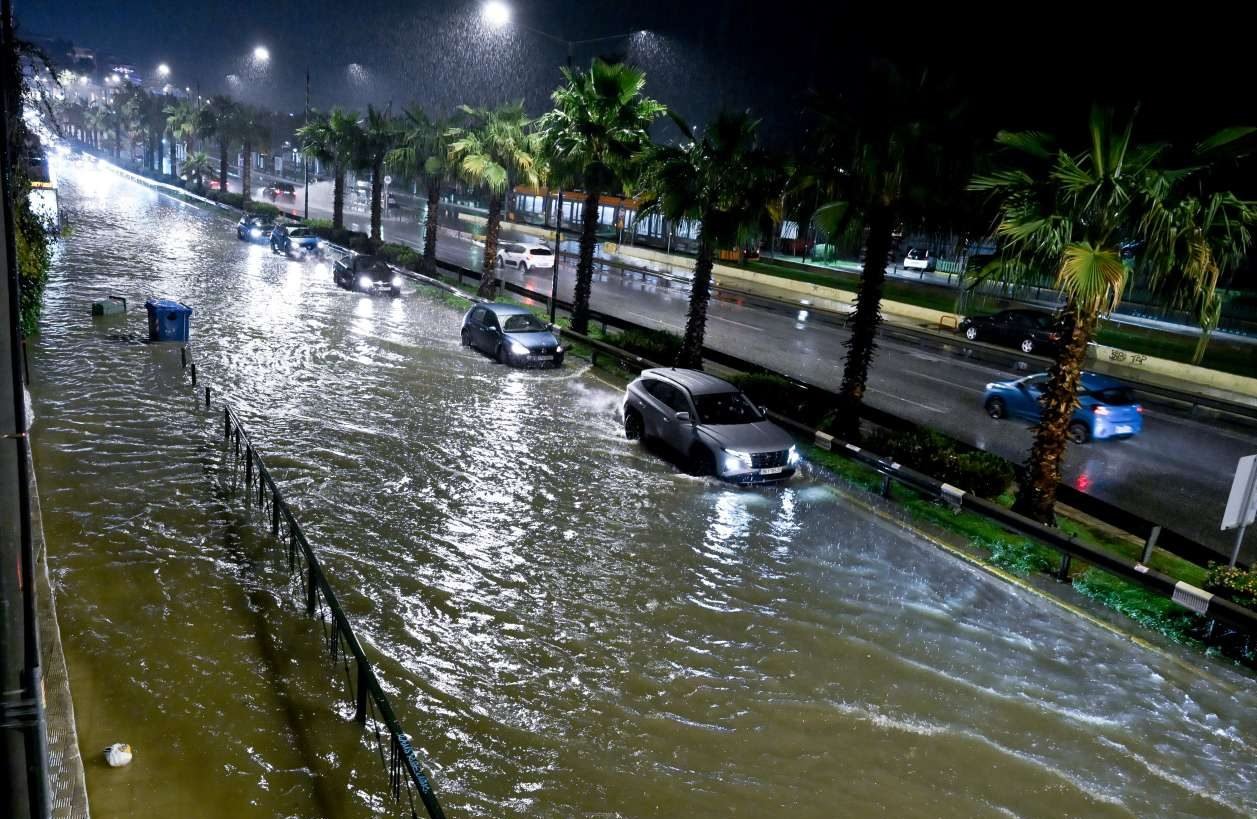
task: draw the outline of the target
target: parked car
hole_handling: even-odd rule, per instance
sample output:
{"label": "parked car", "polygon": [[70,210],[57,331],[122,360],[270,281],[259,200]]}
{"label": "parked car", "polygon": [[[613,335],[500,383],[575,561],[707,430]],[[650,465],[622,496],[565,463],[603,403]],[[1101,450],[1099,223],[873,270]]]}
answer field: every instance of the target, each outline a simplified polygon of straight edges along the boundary
{"label": "parked car", "polygon": [[393,211],[399,208],[398,202],[394,194],[390,193],[386,197],[386,209],[389,211]]}
{"label": "parked car", "polygon": [[1050,312],[1031,309],[1011,309],[985,316],[968,316],[960,324],[958,330],[969,341],[980,340],[1002,345],[1015,347],[1027,354],[1035,353],[1051,357],[1056,353],[1065,334],[1065,329],[1062,319]]}
{"label": "parked car", "polygon": [[302,225],[291,225],[277,224],[271,233],[270,244],[272,252],[299,257],[316,257],[321,255],[321,241],[312,228]]}
{"label": "parked car", "polygon": [[905,270],[915,270],[928,271],[934,269],[934,259],[927,249],[919,248],[910,248],[903,262],[903,266]]}
{"label": "parked car", "polygon": [[[1112,438],[1126,438],[1139,434],[1142,430],[1143,407],[1138,403],[1131,389],[1111,377],[1085,371],[1080,378],[1079,403],[1072,416],[1068,429],[1069,439],[1075,443]],[[983,406],[990,417],[997,419],[1012,417],[1037,422],[1041,416],[1041,401],[1048,377],[1045,372],[1015,380],[987,384],[983,398]]]}
{"label": "parked car", "polygon": [[531,269],[551,269],[554,265],[554,255],[550,248],[539,244],[507,243],[499,246],[497,253],[497,263],[499,267],[512,266],[517,268],[526,273]]}
{"label": "parked car", "polygon": [[384,259],[375,256],[351,253],[336,261],[333,267],[333,275],[336,285],[348,290],[371,294],[385,293],[395,297],[401,294],[402,277],[393,270]]}
{"label": "parked car", "polygon": [[270,217],[251,214],[246,214],[237,222],[237,231],[238,239],[248,241],[260,241],[271,236],[275,226],[273,221]]}
{"label": "parked car", "polygon": [[561,366],[566,353],[559,339],[549,327],[524,307],[510,304],[487,303],[474,306],[465,316],[461,332],[462,344],[479,350],[494,357],[502,364],[518,366]]}
{"label": "parked car", "polygon": [[286,182],[276,182],[264,189],[264,196],[273,201],[280,199],[291,200],[295,200],[296,197],[295,184]]}
{"label": "parked car", "polygon": [[655,439],[665,444],[686,460],[694,472],[738,483],[757,483],[783,480],[793,476],[800,462],[800,454],[791,436],[771,421],[734,385],[701,371],[673,368],[646,369],[627,388],[622,407],[625,434],[628,439]]}

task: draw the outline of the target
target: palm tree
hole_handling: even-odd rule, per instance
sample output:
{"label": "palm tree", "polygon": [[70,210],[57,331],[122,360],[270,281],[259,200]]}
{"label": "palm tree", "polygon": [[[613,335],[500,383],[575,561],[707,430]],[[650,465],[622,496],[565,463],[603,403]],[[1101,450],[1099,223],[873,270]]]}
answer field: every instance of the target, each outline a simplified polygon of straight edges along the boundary
{"label": "palm tree", "polygon": [[197,106],[189,100],[177,100],[164,109],[171,138],[170,147],[170,159],[171,175],[179,176],[176,161],[176,145],[182,142],[185,146],[185,155],[190,155],[190,140],[198,133],[198,122],[199,112]]}
{"label": "palm tree", "polygon": [[537,122],[543,149],[554,172],[581,187],[584,195],[579,255],[571,327],[581,333],[587,332],[597,226],[601,195],[622,186],[625,178],[650,144],[648,130],[652,122],[667,111],[662,104],[641,94],[646,81],[644,71],[622,64],[611,64],[595,58],[588,72],[563,70],[567,82],[551,95],[556,107]]}
{"label": "palm tree", "polygon": [[657,212],[672,221],[699,220],[698,245],[685,332],[677,364],[685,367],[700,368],[714,258],[717,248],[743,242],[758,232],[765,218],[778,219],[782,180],[780,166],[757,143],[758,122],[745,113],[721,113],[699,138],[685,123],[675,118],[686,140],[681,147],[655,147],[651,152],[641,183],[644,193],[641,215]]}
{"label": "palm tree", "polygon": [[369,105],[367,115],[361,124],[361,138],[359,146],[361,166],[371,171],[371,197],[370,238],[375,241],[381,241],[383,170],[386,157],[397,143],[399,133],[395,122],[388,112],[378,110]]}
{"label": "palm tree", "polygon": [[446,133],[450,143],[450,161],[455,171],[469,184],[486,188],[489,194],[482,277],[478,292],[481,297],[492,300],[496,295],[497,285],[495,264],[504,197],[514,183],[521,182],[534,186],[539,186],[542,168],[538,160],[539,146],[537,136],[529,130],[530,121],[526,116],[521,103],[503,105],[496,109],[460,107],[468,123],[453,127]]}
{"label": "palm tree", "polygon": [[217,141],[219,150],[219,190],[224,193],[228,191],[228,160],[229,150],[235,141],[236,103],[225,95],[214,95],[198,113],[197,132],[203,138],[212,138]]}
{"label": "palm tree", "polygon": [[233,125],[236,137],[241,142],[242,148],[241,176],[242,196],[242,207],[248,209],[251,193],[252,150],[256,144],[268,145],[271,134],[266,112],[254,106],[238,103]]}
{"label": "palm tree", "polygon": [[947,84],[926,70],[910,75],[884,62],[873,66],[862,101],[856,105],[841,99],[817,100],[813,107],[819,119],[799,171],[792,198],[799,210],[820,203],[808,217],[830,236],[855,247],[864,244],[863,266],[856,294],[834,424],[837,434],[851,441],[858,437],[860,411],[875,350],[885,278],[896,229],[907,231],[926,225],[936,231],[959,227],[970,211],[965,209],[965,186],[974,169],[975,146],[963,116],[964,110]]}
{"label": "palm tree", "polygon": [[432,120],[418,105],[404,111],[397,145],[386,157],[386,164],[395,171],[412,179],[421,179],[425,188],[427,203],[426,207],[423,258],[423,271],[429,275],[436,275],[436,248],[438,225],[438,212],[441,190],[450,172],[448,132],[457,124],[453,118]]}
{"label": "palm tree", "polygon": [[359,153],[362,133],[357,116],[335,107],[327,116],[312,112],[309,123],[296,130],[303,146],[302,151],[307,156],[332,165],[334,172],[333,205],[333,227],[343,228],[345,173]]}
{"label": "palm tree", "polygon": [[101,146],[101,135],[111,129],[111,114],[108,107],[103,101],[97,100],[90,104],[85,111],[84,118],[85,127],[88,131],[88,140],[94,148],[99,150]]}
{"label": "palm tree", "polygon": [[[1234,128],[1217,133],[1177,158],[1165,144],[1138,144],[1132,138],[1134,118],[1115,125],[1111,112],[1093,108],[1086,147],[1072,152],[1055,147],[1054,139],[1040,132],[1000,132],[996,142],[1017,154],[1010,166],[972,179],[970,189],[991,193],[998,207],[997,237],[1002,241],[1001,257],[984,272],[1022,281],[1052,269],[1064,298],[1068,331],[1049,373],[1035,438],[1014,509],[1045,523],[1054,523],[1054,501],[1086,351],[1101,315],[1116,308],[1132,270],[1146,275],[1154,290],[1204,311],[1214,302],[1220,271],[1237,263],[1251,244],[1251,226],[1257,219],[1257,207],[1226,190],[1216,171],[1218,162],[1255,128]],[[1136,259],[1128,262],[1123,250],[1138,247]]]}
{"label": "palm tree", "polygon": [[187,154],[182,169],[182,176],[190,181],[195,180],[197,194],[204,194],[204,178],[213,174],[213,165],[207,154],[201,150]]}

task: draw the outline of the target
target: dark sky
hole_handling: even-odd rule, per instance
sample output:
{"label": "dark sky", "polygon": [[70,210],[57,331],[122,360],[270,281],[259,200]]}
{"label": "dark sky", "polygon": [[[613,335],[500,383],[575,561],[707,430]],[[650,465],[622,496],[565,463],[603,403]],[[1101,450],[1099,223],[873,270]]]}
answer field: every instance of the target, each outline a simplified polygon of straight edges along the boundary
{"label": "dark sky", "polygon": [[[647,69],[648,91],[697,124],[721,108],[753,108],[773,141],[790,142],[803,125],[803,100],[809,87],[850,90],[872,56],[920,62],[956,76],[986,120],[1004,127],[1080,128],[1092,98],[1122,104],[1142,103],[1140,127],[1165,135],[1198,135],[1223,124],[1257,123],[1257,98],[1251,28],[1234,10],[1208,3],[1162,16],[1153,3],[931,4],[923,11],[903,3],[707,0],[513,0],[516,21],[569,39],[585,39],[644,29],[646,34],[576,49],[577,65],[598,54],[626,57]],[[313,72],[312,103],[316,108],[418,103],[436,113],[461,103],[490,104],[523,98],[534,113],[543,109],[566,55],[565,47],[518,27],[493,32],[479,21],[479,0],[304,0],[300,2],[196,2],[176,5],[140,0],[15,0],[18,23],[24,33],[59,36],[114,54],[149,72],[162,60],[173,66],[175,81],[280,109],[301,110],[304,68]],[[265,72],[250,67],[247,58],[256,44],[266,44],[273,58]],[[233,89],[225,78],[229,73],[243,78]]]}

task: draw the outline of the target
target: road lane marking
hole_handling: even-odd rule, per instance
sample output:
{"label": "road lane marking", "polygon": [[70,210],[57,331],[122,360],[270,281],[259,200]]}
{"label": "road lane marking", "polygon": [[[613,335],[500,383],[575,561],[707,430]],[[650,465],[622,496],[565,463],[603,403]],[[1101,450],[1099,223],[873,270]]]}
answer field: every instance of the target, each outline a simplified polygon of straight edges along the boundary
{"label": "road lane marking", "polygon": [[983,390],[935,376],[910,370],[904,370],[903,372],[928,380],[954,387],[977,393],[983,392]]}
{"label": "road lane marking", "polygon": [[643,314],[633,311],[625,311],[630,315],[638,317],[663,326],[678,329],[683,329],[682,327],[661,320],[654,316]]}
{"label": "road lane marking", "polygon": [[717,316],[710,316],[711,319],[722,321],[759,332],[763,332],[763,328],[728,319]]}
{"label": "road lane marking", "polygon": [[869,388],[869,392],[883,395],[902,402],[913,405],[931,412],[938,413],[944,413],[943,409],[938,408],[907,399],[897,395],[873,388]]}

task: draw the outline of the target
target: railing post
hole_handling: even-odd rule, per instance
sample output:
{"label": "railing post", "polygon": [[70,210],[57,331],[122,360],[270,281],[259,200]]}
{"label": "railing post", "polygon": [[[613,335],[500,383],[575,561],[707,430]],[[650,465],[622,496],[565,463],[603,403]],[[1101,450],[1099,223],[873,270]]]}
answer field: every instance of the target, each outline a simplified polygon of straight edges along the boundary
{"label": "railing post", "polygon": [[891,498],[892,480],[890,473],[883,473],[883,477],[880,491],[880,495],[884,498]]}
{"label": "railing post", "polygon": [[313,617],[314,615],[317,603],[317,595],[315,569],[314,564],[309,564],[307,572],[307,595],[306,604],[307,616]]}
{"label": "railing post", "polygon": [[368,680],[368,668],[364,660],[360,658],[356,660],[358,681],[356,695],[356,704],[355,721],[361,724],[365,724],[367,712]]}
{"label": "railing post", "polygon": [[193,387],[197,387],[197,372],[196,363],[192,362],[190,370],[191,378],[191,383]]}
{"label": "railing post", "polygon": [[229,441],[231,433],[230,415],[230,411],[228,407],[224,405],[224,435],[225,441]]}
{"label": "railing post", "polygon": [[272,538],[278,538],[279,528],[279,501],[277,489],[272,482]]}
{"label": "railing post", "polygon": [[251,486],[252,482],[253,452],[250,445],[246,445],[245,451],[246,465],[246,486]]}
{"label": "railing post", "polygon": [[181,368],[187,368],[187,362],[186,347],[180,347],[181,357]]}
{"label": "railing post", "polygon": [[1162,529],[1161,525],[1155,524],[1152,528],[1146,540],[1140,562],[1145,565],[1149,563],[1153,549],[1154,549]]}
{"label": "railing post", "polygon": [[210,409],[211,390],[209,386],[204,387],[205,397],[205,405],[206,409]]}
{"label": "railing post", "polygon": [[1059,566],[1055,576],[1056,581],[1061,583],[1068,582],[1069,576],[1069,572],[1071,565],[1071,555],[1067,552],[1062,552]]}

